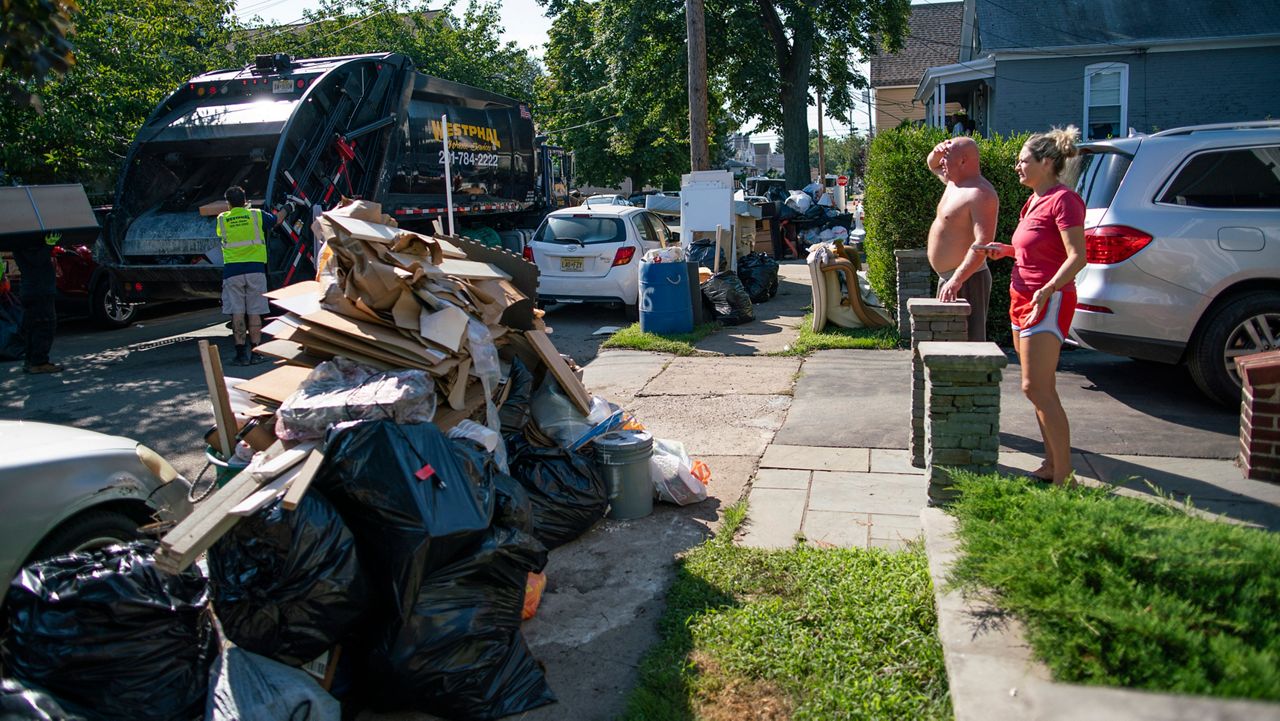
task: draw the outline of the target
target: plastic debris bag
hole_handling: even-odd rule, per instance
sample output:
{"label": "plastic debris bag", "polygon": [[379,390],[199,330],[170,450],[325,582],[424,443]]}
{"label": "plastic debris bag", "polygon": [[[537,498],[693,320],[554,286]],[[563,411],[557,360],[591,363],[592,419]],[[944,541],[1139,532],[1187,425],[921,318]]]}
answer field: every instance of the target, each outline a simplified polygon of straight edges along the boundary
{"label": "plastic debris bag", "polygon": [[523,436],[509,436],[507,440],[510,457],[511,474],[528,492],[533,511],[533,532],[550,550],[577,538],[603,518],[608,508],[608,489],[593,461],[579,453],[560,448],[533,447]]}
{"label": "plastic debris bag", "polygon": [[355,539],[331,503],[318,493],[308,493],[293,511],[283,509],[279,500],[241,521],[211,548],[207,558],[215,608],[227,638],[247,650],[295,667],[306,663],[333,647],[367,610],[367,589],[358,558]]}
{"label": "plastic debris bag", "polygon": [[784,202],[785,206],[801,214],[807,213],[814,204],[814,199],[810,194],[803,191],[792,191]]}
{"label": "plastic debris bag", "polygon": [[205,707],[209,669],[217,650],[206,580],[194,567],[176,576],[155,569],[153,542],[136,542],[87,553],[74,553],[30,564],[13,579],[6,602],[10,626],[8,638],[2,647],[4,667],[18,679],[37,686],[70,703],[92,710],[94,718],[109,721],[168,721],[198,717]]}
{"label": "plastic debris bag", "polygon": [[779,285],[779,266],[776,260],[764,253],[750,253],[739,259],[737,273],[739,278],[753,303],[759,303],[766,302],[777,294]]}
{"label": "plastic debris bag", "polygon": [[286,399],[277,412],[276,435],[283,440],[296,441],[322,438],[332,424],[353,420],[392,420],[402,424],[423,423],[430,421],[435,415],[437,393],[434,381],[425,371],[413,369],[380,372],[340,356],[317,366],[290,397]]}
{"label": "plastic debris bag", "polygon": [[492,454],[496,466],[504,473],[508,472],[507,456],[505,442],[502,436],[499,432],[471,420],[465,418],[445,434],[451,439],[467,439],[481,447],[488,453]]}
{"label": "plastic debris bag", "polygon": [[693,474],[694,463],[689,456],[681,442],[654,438],[653,451],[649,461],[650,475],[661,501],[684,506],[707,499],[706,483]]}
{"label": "plastic debris bag", "polygon": [[505,400],[499,410],[502,434],[522,432],[532,416],[531,405],[534,388],[534,377],[532,373],[517,356],[512,360],[507,382],[510,387]]}
{"label": "plastic debris bag", "polygon": [[534,617],[540,604],[542,596],[547,584],[547,578],[544,572],[530,572],[527,577],[522,612],[522,620],[528,620]]}
{"label": "plastic debris bag", "polygon": [[713,276],[701,285],[703,295],[712,303],[716,320],[726,325],[738,325],[754,320],[754,311],[751,299],[738,276],[732,270],[725,270]]}
{"label": "plastic debris bag", "polygon": [[73,712],[69,706],[45,692],[33,687],[28,687],[17,679],[0,679],[0,720],[7,721],[87,721],[83,713]]}
{"label": "plastic debris bag", "polygon": [[436,569],[452,563],[485,537],[493,514],[494,496],[492,487],[469,477],[457,458],[454,444],[433,424],[403,425],[387,421],[368,421],[335,429],[326,447],[325,458],[312,483],[333,503],[354,536],[365,577],[370,586],[371,615],[376,618],[407,619],[424,578]]}
{"label": "plastic debris bag", "polygon": [[[717,267],[714,263],[716,251],[714,238],[699,238],[690,243],[687,253],[687,261],[695,262],[701,267],[712,269]],[[720,263],[718,267],[723,268],[728,268],[727,256],[722,248],[720,252]]]}
{"label": "plastic debris bag", "polygon": [[646,252],[642,258],[642,262],[649,263],[685,262],[685,254],[684,249],[677,245],[663,248],[652,249]]}
{"label": "plastic debris bag", "polygon": [[520,484],[497,469],[488,453],[467,438],[453,441],[458,462],[476,484],[490,486],[496,495],[492,524],[482,541],[444,567],[435,569],[424,577],[406,621],[393,623],[369,659],[374,704],[386,708],[417,708],[450,719],[494,719],[532,709],[555,701],[541,666],[530,654],[520,630],[528,574],[545,568],[547,548],[529,533],[533,522],[528,494]]}
{"label": "plastic debris bag", "polygon": [[226,646],[217,658],[211,672],[210,689],[204,721],[341,721],[341,705],[305,672],[234,646]]}
{"label": "plastic debris bag", "polygon": [[555,380],[549,376],[534,395],[532,405],[532,418],[540,430],[562,447],[572,450],[576,450],[595,437],[612,429],[622,422],[622,408],[597,396],[591,396],[591,412],[584,416],[570,400]]}

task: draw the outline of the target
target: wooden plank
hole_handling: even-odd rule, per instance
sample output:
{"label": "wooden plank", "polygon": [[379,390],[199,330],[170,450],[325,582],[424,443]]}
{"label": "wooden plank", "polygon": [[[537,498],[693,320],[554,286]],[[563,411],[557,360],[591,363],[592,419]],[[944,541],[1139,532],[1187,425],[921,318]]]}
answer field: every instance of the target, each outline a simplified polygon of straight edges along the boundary
{"label": "wooden plank", "polygon": [[276,368],[248,381],[238,384],[237,388],[248,393],[273,401],[278,404],[282,402],[292,394],[310,373],[311,369],[299,366],[285,365]]}
{"label": "wooden plank", "polygon": [[583,384],[568,366],[544,331],[525,331],[525,336],[575,406],[585,415],[590,414],[591,397]]}
{"label": "wooden plank", "polygon": [[282,507],[286,510],[295,510],[308,489],[324,459],[324,453],[316,447],[307,456],[301,468],[290,484],[282,502]]}
{"label": "wooden plank", "polygon": [[238,428],[230,402],[225,380],[216,346],[212,346],[207,340],[199,340],[198,344],[207,387],[210,394],[217,433],[218,449],[224,459],[230,458],[234,450],[234,441]]}

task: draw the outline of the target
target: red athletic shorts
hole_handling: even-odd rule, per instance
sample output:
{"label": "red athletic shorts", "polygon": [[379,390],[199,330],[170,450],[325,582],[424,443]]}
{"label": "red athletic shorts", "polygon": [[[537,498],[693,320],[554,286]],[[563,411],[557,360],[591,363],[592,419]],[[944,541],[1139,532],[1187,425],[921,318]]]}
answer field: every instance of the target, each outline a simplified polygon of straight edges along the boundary
{"label": "red athletic shorts", "polygon": [[1032,300],[1033,292],[1020,291],[1010,286],[1010,318],[1013,331],[1023,338],[1045,331],[1054,334],[1060,341],[1064,341],[1069,330],[1077,303],[1077,295],[1074,285],[1055,292],[1038,316],[1033,315],[1034,307]]}

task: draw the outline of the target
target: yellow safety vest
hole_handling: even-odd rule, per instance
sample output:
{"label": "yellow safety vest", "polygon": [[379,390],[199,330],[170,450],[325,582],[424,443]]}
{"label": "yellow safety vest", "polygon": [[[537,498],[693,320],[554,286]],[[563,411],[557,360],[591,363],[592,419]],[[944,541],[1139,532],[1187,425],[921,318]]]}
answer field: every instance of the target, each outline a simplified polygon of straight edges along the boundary
{"label": "yellow safety vest", "polygon": [[217,234],[221,240],[224,263],[267,262],[267,252],[264,234],[262,214],[260,210],[237,207],[219,214],[217,218]]}

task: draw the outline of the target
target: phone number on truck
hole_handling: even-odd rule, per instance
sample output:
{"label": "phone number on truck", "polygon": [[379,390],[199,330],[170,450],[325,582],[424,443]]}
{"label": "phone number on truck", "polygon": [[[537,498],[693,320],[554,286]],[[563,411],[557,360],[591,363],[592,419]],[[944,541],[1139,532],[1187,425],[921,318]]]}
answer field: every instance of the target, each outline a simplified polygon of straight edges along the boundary
{"label": "phone number on truck", "polygon": [[[501,156],[497,154],[450,151],[451,161],[451,165],[470,165],[478,167],[498,167],[499,165]],[[445,165],[445,151],[442,150],[438,152],[438,161],[440,165]]]}

